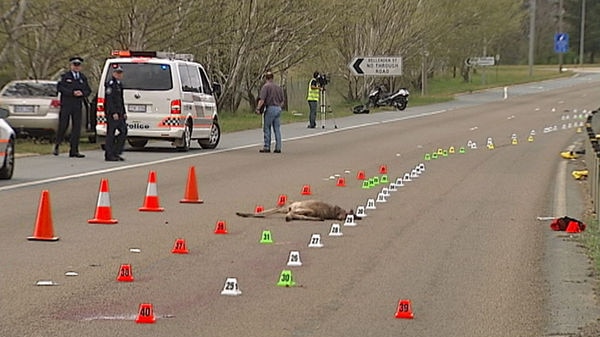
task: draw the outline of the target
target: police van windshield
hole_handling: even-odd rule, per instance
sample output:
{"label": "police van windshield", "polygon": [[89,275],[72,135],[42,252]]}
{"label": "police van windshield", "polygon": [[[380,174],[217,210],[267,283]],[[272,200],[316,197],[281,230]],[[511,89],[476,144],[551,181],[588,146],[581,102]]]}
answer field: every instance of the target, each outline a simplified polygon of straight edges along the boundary
{"label": "police van windshield", "polygon": [[145,90],[168,90],[172,89],[172,84],[171,67],[166,64],[140,63],[114,63],[110,65],[114,67],[120,66],[123,70],[124,74],[122,82],[124,89]]}

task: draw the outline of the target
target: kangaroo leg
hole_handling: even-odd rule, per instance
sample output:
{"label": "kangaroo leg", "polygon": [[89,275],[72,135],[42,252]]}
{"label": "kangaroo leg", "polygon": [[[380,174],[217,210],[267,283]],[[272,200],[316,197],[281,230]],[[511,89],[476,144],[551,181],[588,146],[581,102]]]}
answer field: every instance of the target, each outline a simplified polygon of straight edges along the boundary
{"label": "kangaroo leg", "polygon": [[321,221],[325,220],[324,219],[320,217],[314,216],[315,213],[313,209],[307,208],[297,208],[290,210],[286,215],[286,221],[299,220]]}
{"label": "kangaroo leg", "polygon": [[287,212],[287,208],[285,207],[279,207],[275,208],[269,209],[259,213],[250,213],[236,212],[236,215],[243,217],[263,218],[270,215],[278,213],[283,213]]}
{"label": "kangaroo leg", "polygon": [[288,213],[286,216],[285,220],[287,221],[298,220],[320,221],[324,221],[325,220],[319,217],[316,217],[293,213],[293,214]]}

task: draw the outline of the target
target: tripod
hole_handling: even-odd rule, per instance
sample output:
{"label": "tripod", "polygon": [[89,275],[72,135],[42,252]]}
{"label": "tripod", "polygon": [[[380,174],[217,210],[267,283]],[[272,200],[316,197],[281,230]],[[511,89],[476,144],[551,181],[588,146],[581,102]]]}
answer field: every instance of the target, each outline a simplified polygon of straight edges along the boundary
{"label": "tripod", "polygon": [[320,95],[319,95],[320,117],[320,123],[322,128],[325,128],[326,115],[327,113],[331,113],[334,125],[334,128],[337,129],[337,125],[333,111],[329,105],[327,105],[327,96],[325,87],[321,87],[320,92],[319,90]]}

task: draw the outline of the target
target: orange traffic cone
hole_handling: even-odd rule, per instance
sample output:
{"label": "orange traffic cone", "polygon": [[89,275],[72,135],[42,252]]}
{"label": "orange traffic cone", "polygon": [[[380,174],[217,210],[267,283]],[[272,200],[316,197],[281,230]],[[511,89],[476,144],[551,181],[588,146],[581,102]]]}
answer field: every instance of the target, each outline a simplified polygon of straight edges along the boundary
{"label": "orange traffic cone", "polygon": [[172,253],[179,254],[188,254],[188,249],[187,249],[185,240],[180,238],[181,239],[176,239],[174,246],[172,250]]}
{"label": "orange traffic cone", "polygon": [[120,267],[118,276],[117,277],[117,281],[122,282],[132,282],[134,281],[133,276],[132,269],[130,264],[122,264]]}
{"label": "orange traffic cone", "polygon": [[148,303],[141,303],[139,307],[139,313],[137,318],[135,322],[138,323],[155,323],[156,319],[154,315],[153,308],[152,304]]}
{"label": "orange traffic cone", "polygon": [[301,192],[301,195],[311,195],[311,192],[310,185],[304,185]]}
{"label": "orange traffic cone", "polygon": [[28,237],[27,240],[52,241],[56,241],[60,238],[54,236],[49,191],[44,189],[41,193],[35,225],[33,236]]}
{"label": "orange traffic cone", "polygon": [[108,179],[102,179],[100,183],[99,194],[94,218],[88,220],[88,223],[95,224],[115,224],[119,221],[112,218],[112,213],[110,203]]}
{"label": "orange traffic cone", "polygon": [[217,234],[227,234],[226,222],[222,220],[218,220],[216,224],[214,233]]}
{"label": "orange traffic cone", "polygon": [[386,174],[388,173],[387,168],[387,166],[385,165],[381,165],[379,171],[380,174]]}
{"label": "orange traffic cone", "polygon": [[576,221],[570,221],[566,229],[566,232],[569,233],[580,233],[581,231],[581,229],[579,225]]}
{"label": "orange traffic cone", "polygon": [[395,315],[396,318],[413,319],[414,317],[412,310],[411,300],[400,300],[398,304],[397,311]]}
{"label": "orange traffic cone", "polygon": [[336,186],[342,187],[346,186],[345,179],[346,178],[341,177],[340,176],[337,180]]}
{"label": "orange traffic cone", "polygon": [[360,170],[362,171],[358,171],[356,179],[357,178],[359,180],[364,180],[366,179],[366,175],[364,171]]}
{"label": "orange traffic cone", "polygon": [[195,170],[195,166],[190,166],[188,174],[188,178],[185,191],[184,198],[180,200],[180,203],[203,203],[203,200],[200,199],[199,196],[197,185]]}
{"label": "orange traffic cone", "polygon": [[159,198],[157,193],[156,178],[156,172],[150,170],[148,180],[147,190],[143,206],[139,208],[139,211],[148,211],[161,212],[165,209],[159,206]]}
{"label": "orange traffic cone", "polygon": [[264,211],[264,207],[261,205],[257,205],[255,208],[255,209],[254,213],[256,214],[260,213]]}
{"label": "orange traffic cone", "polygon": [[279,207],[284,206],[287,202],[287,196],[285,194],[281,194],[278,199],[277,206]]}

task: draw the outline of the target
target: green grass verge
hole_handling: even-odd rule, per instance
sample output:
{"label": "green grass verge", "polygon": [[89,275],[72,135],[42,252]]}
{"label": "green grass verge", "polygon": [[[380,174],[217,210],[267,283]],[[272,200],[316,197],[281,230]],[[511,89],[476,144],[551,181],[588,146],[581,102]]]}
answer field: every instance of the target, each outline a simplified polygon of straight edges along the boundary
{"label": "green grass verge", "polygon": [[598,224],[598,220],[589,220],[585,222],[587,226],[585,231],[581,234],[580,238],[580,242],[585,246],[588,256],[592,259],[594,268],[596,275],[600,275],[600,228]]}

